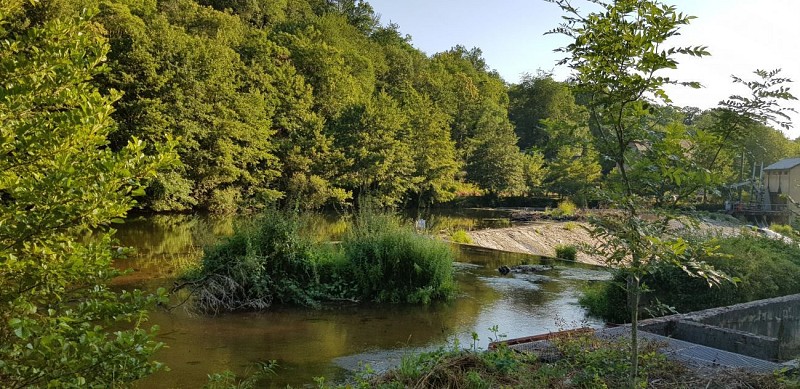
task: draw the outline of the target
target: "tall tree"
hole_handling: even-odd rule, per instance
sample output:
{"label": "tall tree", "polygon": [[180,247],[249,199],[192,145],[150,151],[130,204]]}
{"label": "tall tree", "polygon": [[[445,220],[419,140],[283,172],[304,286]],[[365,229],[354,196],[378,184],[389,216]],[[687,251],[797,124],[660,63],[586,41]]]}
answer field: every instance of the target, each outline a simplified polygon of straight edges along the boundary
{"label": "tall tree", "polygon": [[404,109],[409,119],[409,143],[415,168],[414,177],[411,192],[419,206],[451,200],[455,196],[456,180],[460,165],[456,155],[455,143],[450,139],[449,117],[443,112],[435,107],[434,103],[424,96],[415,92],[408,92],[404,97]]}
{"label": "tall tree", "polygon": [[547,149],[545,156],[552,159],[559,148],[551,146],[554,140],[553,135],[547,128],[543,120],[560,121],[585,124],[585,109],[576,104],[575,99],[568,84],[554,80],[550,74],[540,72],[535,75],[525,74],[519,84],[511,85],[508,92],[509,96],[509,117],[515,128],[515,132],[519,139],[518,146],[523,150],[533,147],[543,150]]}
{"label": "tall tree", "polygon": [[[131,195],[143,193],[143,183],[154,176],[156,168],[172,161],[169,153],[146,158],[143,143],[134,139],[118,152],[111,150],[107,137],[114,128],[112,103],[120,97],[116,91],[103,94],[88,81],[107,69],[102,65],[109,48],[100,26],[90,21],[91,14],[70,17],[42,18],[36,2],[9,2],[0,5],[0,67],[3,71],[0,90],[0,194],[0,362],[0,387],[117,387],[136,380],[161,367],[149,358],[160,345],[152,340],[152,332],[144,327],[147,307],[158,299],[139,292],[113,292],[106,284],[120,272],[112,267],[110,223],[123,216],[135,203]],[[87,242],[86,234],[100,230],[98,237]]]}
{"label": "tall tree", "polygon": [[495,195],[505,192],[516,194],[524,190],[523,156],[516,145],[516,138],[509,123],[505,112],[498,110],[487,110],[479,119],[476,126],[480,131],[476,136],[470,139],[469,149],[466,160],[467,180]]}
{"label": "tall tree", "polygon": [[389,95],[380,93],[366,105],[354,106],[345,111],[336,122],[330,125],[336,148],[341,151],[343,157],[341,163],[342,169],[339,179],[340,186],[351,190],[357,198],[363,195],[378,201],[382,204],[393,205],[402,201],[405,194],[413,184],[412,178],[414,167],[410,149],[407,119],[395,101]]}
{"label": "tall tree", "polygon": [[[594,234],[603,242],[598,251],[605,253],[608,264],[625,269],[628,282],[627,288],[631,310],[631,387],[638,387],[638,321],[641,277],[648,272],[653,264],[664,261],[678,262],[685,269],[703,269],[694,274],[701,274],[711,281],[717,281],[718,273],[694,261],[693,251],[701,248],[689,247],[681,238],[670,238],[666,233],[668,218],[661,218],[656,223],[642,219],[641,208],[649,201],[636,195],[630,169],[629,159],[639,145],[647,143],[647,134],[653,123],[650,107],[654,101],[670,102],[663,88],[667,83],[699,87],[697,82],[678,82],[662,75],[664,70],[677,68],[677,55],[705,56],[709,54],[704,47],[669,47],[667,41],[679,32],[680,27],[688,24],[694,18],[678,12],[675,7],[651,0],[591,1],[601,8],[598,12],[583,14],[567,0],[548,0],[559,6],[566,14],[563,24],[550,32],[568,35],[572,42],[560,50],[568,56],[561,62],[572,68],[577,91],[587,97],[591,118],[599,136],[598,147],[601,154],[615,163],[620,178],[620,185],[605,193],[606,199],[621,208],[622,214],[596,220]],[[671,158],[682,158],[683,154],[675,154]]]}

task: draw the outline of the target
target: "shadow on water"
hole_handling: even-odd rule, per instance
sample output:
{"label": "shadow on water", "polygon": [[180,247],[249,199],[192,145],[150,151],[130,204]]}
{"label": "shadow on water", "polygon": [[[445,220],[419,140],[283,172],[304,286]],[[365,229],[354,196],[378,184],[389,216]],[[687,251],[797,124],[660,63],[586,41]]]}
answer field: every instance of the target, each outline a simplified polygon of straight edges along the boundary
{"label": "shadow on water", "polygon": [[[255,362],[278,360],[277,374],[269,385],[274,387],[299,386],[313,382],[314,377],[325,376],[329,381],[345,377],[366,362],[378,370],[397,362],[403,354],[445,346],[456,339],[464,347],[472,345],[472,333],[476,332],[480,339],[478,346],[485,349],[491,337],[496,336],[489,328],[497,325],[499,333],[513,338],[584,325],[599,327],[603,322],[589,317],[577,303],[579,287],[589,281],[608,278],[607,272],[593,267],[532,256],[465,246],[453,245],[457,254],[456,275],[459,293],[453,301],[423,306],[356,304],[329,306],[321,310],[282,308],[260,313],[229,314],[212,317],[190,314],[180,307],[170,312],[158,310],[151,313],[151,323],[161,326],[158,339],[168,345],[156,355],[158,360],[166,363],[172,371],[158,373],[140,382],[138,387],[200,387],[207,381],[207,374],[227,370],[242,374]],[[210,236],[223,236],[232,233],[232,220],[182,216],[174,217],[159,216],[154,218],[138,219],[120,227],[117,236],[120,244],[135,247],[138,252],[118,265],[137,270],[118,281],[119,287],[136,287],[150,289],[170,285],[176,273],[199,260],[202,245],[214,240]],[[538,274],[516,274],[501,277],[497,269],[500,265],[551,264],[554,269]],[[331,229],[341,229],[334,220]]]}

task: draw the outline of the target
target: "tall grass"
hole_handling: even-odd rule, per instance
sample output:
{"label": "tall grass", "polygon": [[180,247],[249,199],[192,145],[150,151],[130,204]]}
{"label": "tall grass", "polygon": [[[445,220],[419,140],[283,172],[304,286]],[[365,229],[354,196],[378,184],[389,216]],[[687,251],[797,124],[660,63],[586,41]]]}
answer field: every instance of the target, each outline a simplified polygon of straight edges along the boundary
{"label": "tall grass", "polygon": [[471,244],[473,243],[472,239],[466,231],[459,229],[451,234],[450,238],[452,242],[456,243],[467,244]]}
{"label": "tall grass", "polygon": [[340,245],[313,242],[301,232],[310,230],[296,214],[268,210],[250,222],[238,227],[233,235],[205,251],[201,266],[182,277],[183,285],[191,288],[195,295],[195,306],[201,311],[209,313],[246,310],[264,310],[275,304],[315,306],[327,300],[373,301],[399,303],[426,303],[451,296],[454,290],[452,275],[453,254],[447,244],[419,234],[392,215],[365,211],[357,215]]}
{"label": "tall grass", "polygon": [[182,277],[192,288],[195,295],[195,304],[201,311],[215,313],[222,311],[261,310],[268,308],[272,303],[313,305],[316,299],[315,292],[319,277],[317,271],[314,246],[299,234],[300,222],[297,215],[268,210],[250,222],[237,226],[234,235],[206,249],[200,268]]}
{"label": "tall grass", "polygon": [[417,234],[410,226],[404,225],[396,216],[365,210],[357,215],[353,228],[345,237],[342,244],[346,260],[358,285],[363,298],[379,302],[408,303],[428,303],[432,300],[449,298],[454,290],[452,271],[453,253],[447,244],[427,236]]}

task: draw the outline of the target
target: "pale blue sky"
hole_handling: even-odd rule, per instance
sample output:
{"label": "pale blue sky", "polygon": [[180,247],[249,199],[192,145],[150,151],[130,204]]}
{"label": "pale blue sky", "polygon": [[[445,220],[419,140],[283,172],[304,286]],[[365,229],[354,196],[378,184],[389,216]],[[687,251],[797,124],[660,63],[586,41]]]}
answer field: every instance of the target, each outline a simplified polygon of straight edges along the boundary
{"label": "pale blue sky", "polygon": [[[701,81],[706,87],[700,90],[674,89],[669,91],[675,104],[710,108],[731,94],[745,94],[748,90],[735,87],[730,81],[730,75],[748,76],[756,68],[768,69],[783,68],[782,75],[797,80],[792,89],[800,98],[800,0],[666,0],[670,4],[675,4],[680,11],[697,17],[675,41],[676,45],[706,45],[713,56],[701,59],[687,58],[682,60],[678,70],[667,75],[673,78]],[[480,48],[489,67],[497,70],[507,82],[517,82],[523,72],[535,73],[537,69],[554,70],[557,79],[565,79],[569,70],[556,68],[555,63],[561,57],[551,50],[566,44],[566,37],[542,34],[559,23],[561,12],[556,5],[540,0],[369,0],[384,25],[391,22],[399,24],[402,33],[411,35],[413,45],[430,55],[448,49],[457,44]],[[795,128],[787,134],[793,138],[800,136],[800,115],[794,114]],[[788,105],[800,111],[800,103],[793,102]],[[588,8],[584,1],[576,0],[574,4]]]}

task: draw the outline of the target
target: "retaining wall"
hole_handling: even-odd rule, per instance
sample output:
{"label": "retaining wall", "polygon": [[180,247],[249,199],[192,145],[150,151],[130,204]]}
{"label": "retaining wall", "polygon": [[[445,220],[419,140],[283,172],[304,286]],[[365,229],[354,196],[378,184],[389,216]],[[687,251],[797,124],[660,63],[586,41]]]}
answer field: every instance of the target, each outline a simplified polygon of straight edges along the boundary
{"label": "retaining wall", "polygon": [[800,353],[800,294],[787,296],[695,312],[645,320],[640,323],[641,330],[715,348],[770,361],[786,361],[797,357]]}

